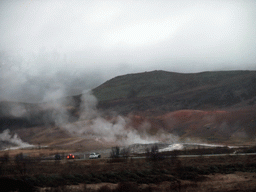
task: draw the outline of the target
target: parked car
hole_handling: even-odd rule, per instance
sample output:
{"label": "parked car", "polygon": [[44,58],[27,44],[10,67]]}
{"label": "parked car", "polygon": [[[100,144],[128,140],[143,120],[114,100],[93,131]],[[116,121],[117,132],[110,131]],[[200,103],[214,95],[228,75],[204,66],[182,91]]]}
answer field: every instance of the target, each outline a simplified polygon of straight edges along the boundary
{"label": "parked car", "polygon": [[101,155],[98,153],[92,153],[89,155],[89,159],[94,159],[101,158]]}
{"label": "parked car", "polygon": [[75,156],[71,154],[70,153],[67,157],[67,159],[75,159]]}
{"label": "parked car", "polygon": [[55,160],[61,160],[61,158],[60,154],[56,154],[55,156]]}

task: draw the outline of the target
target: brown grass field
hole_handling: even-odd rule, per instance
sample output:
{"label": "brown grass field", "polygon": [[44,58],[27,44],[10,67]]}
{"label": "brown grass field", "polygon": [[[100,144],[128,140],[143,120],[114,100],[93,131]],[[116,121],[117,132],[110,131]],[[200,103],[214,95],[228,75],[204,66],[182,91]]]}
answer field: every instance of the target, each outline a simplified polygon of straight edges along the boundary
{"label": "brown grass field", "polygon": [[[92,160],[87,159],[77,160],[68,160],[64,159],[59,161],[55,160],[49,161],[40,161],[33,155],[28,159],[18,160],[14,158],[14,152],[10,152],[9,157],[9,161],[1,161],[1,174],[0,181],[2,186],[6,185],[8,189],[8,182],[13,188],[17,183],[17,186],[26,186],[27,191],[75,191],[79,192],[84,191],[110,191],[114,192],[119,191],[224,191],[255,191],[256,187],[256,155],[237,156],[239,155],[232,156],[228,155],[224,156],[213,156],[209,157],[203,156],[182,158],[173,156],[172,158],[158,159],[153,159],[145,158],[141,159],[135,158],[98,159]],[[57,151],[51,149],[44,149],[46,153],[52,154]],[[22,187],[18,188],[14,188],[8,191],[22,191]],[[1,157],[5,156],[2,152]]]}

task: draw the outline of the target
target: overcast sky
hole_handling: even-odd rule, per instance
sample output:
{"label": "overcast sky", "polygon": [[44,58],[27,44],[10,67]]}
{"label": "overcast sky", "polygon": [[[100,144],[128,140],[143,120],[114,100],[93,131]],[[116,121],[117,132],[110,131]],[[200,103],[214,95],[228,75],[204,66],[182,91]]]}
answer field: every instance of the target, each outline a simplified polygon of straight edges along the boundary
{"label": "overcast sky", "polygon": [[123,74],[156,70],[163,70],[179,72],[195,72],[219,70],[256,70],[256,1],[236,0],[154,0],[135,1],[121,0],[117,1],[55,0],[1,0],[0,5],[0,86],[1,90],[0,100],[21,100],[33,102],[45,100],[49,97],[57,97],[63,94],[77,94],[83,89],[89,89],[99,85],[109,79]]}

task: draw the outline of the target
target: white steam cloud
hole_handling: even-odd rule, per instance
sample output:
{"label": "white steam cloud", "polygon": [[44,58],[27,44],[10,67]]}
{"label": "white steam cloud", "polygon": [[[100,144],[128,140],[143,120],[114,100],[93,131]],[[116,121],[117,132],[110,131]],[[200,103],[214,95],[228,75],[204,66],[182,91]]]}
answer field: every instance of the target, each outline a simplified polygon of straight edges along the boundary
{"label": "white steam cloud", "polygon": [[[60,128],[69,132],[71,136],[73,136],[79,140],[84,139],[93,139],[97,142],[104,144],[105,143],[110,143],[117,145],[124,146],[134,144],[145,144],[161,142],[172,143],[179,141],[178,137],[166,132],[163,130],[159,130],[154,134],[150,134],[150,130],[152,129],[150,122],[144,121],[146,122],[141,123],[139,127],[133,127],[131,118],[115,114],[115,112],[111,112],[106,115],[107,112],[104,112],[97,109],[97,105],[98,101],[91,91],[85,91],[81,97],[81,101],[79,111],[75,107],[73,97],[63,98],[65,93],[61,88],[55,91],[57,92],[46,93],[44,99],[46,102],[40,104],[36,107],[31,108],[21,105],[17,105],[9,106],[9,113],[16,117],[26,117],[35,123],[44,121],[43,122],[46,127],[50,128],[53,123]],[[10,146],[18,148],[31,147],[31,145],[22,141],[17,134],[11,135],[9,129],[7,129],[0,135],[1,149],[4,146]],[[71,115],[70,111],[77,111],[76,113]],[[64,99],[56,99],[61,97]]]}
{"label": "white steam cloud", "polygon": [[34,146],[29,144],[25,142],[24,142],[19,138],[17,134],[12,135],[10,134],[10,130],[8,129],[4,130],[0,135],[0,141],[1,143],[5,143],[9,146],[14,146],[12,147],[8,147],[8,149],[12,149],[25,148],[32,147]]}
{"label": "white steam cloud", "polygon": [[73,123],[65,123],[60,126],[65,129],[75,136],[78,136],[88,138],[93,138],[97,141],[108,142],[113,142],[120,145],[128,145],[136,143],[140,143],[144,144],[148,143],[165,142],[170,142],[172,143],[177,141],[178,137],[171,135],[159,130],[156,135],[151,135],[146,131],[150,128],[151,124],[146,122],[141,125],[142,131],[137,131],[134,127],[130,126],[130,119],[119,115],[113,116],[108,119],[104,118],[101,112],[97,110],[96,106],[97,104],[97,100],[89,90],[82,95],[82,101],[80,109],[80,115],[79,120]]}

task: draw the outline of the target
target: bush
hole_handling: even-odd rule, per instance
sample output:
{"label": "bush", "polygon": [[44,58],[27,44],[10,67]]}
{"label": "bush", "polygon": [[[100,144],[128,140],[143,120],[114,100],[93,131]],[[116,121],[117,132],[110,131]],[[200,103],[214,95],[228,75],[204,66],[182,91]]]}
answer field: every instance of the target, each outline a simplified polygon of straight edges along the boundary
{"label": "bush", "polygon": [[119,158],[120,156],[120,149],[117,145],[116,147],[113,147],[110,154],[110,158]]}
{"label": "bush", "polygon": [[110,187],[106,185],[103,186],[99,188],[101,189],[97,190],[97,192],[112,192],[112,191]]}
{"label": "bush", "polygon": [[130,182],[123,182],[119,183],[117,187],[114,191],[115,192],[137,192],[138,190],[138,185],[136,183]]}
{"label": "bush", "polygon": [[200,181],[204,179],[204,177],[198,175],[197,173],[193,172],[181,172],[178,177],[183,180],[199,181]]}
{"label": "bush", "polygon": [[150,149],[148,148],[146,148],[146,158],[149,160],[157,161],[158,160],[163,160],[164,158],[164,156],[160,153],[157,145],[153,145]]}
{"label": "bush", "polygon": [[37,191],[35,187],[27,182],[20,179],[8,178],[3,177],[1,178],[0,179],[0,183],[1,189],[4,189],[6,191],[12,191],[29,192],[33,192]]}
{"label": "bush", "polygon": [[7,152],[5,153],[4,154],[1,158],[0,156],[0,160],[1,164],[4,164],[9,162],[9,153]]}
{"label": "bush", "polygon": [[121,151],[122,158],[123,156],[126,160],[130,155],[130,149],[128,146],[127,148],[123,148]]}

